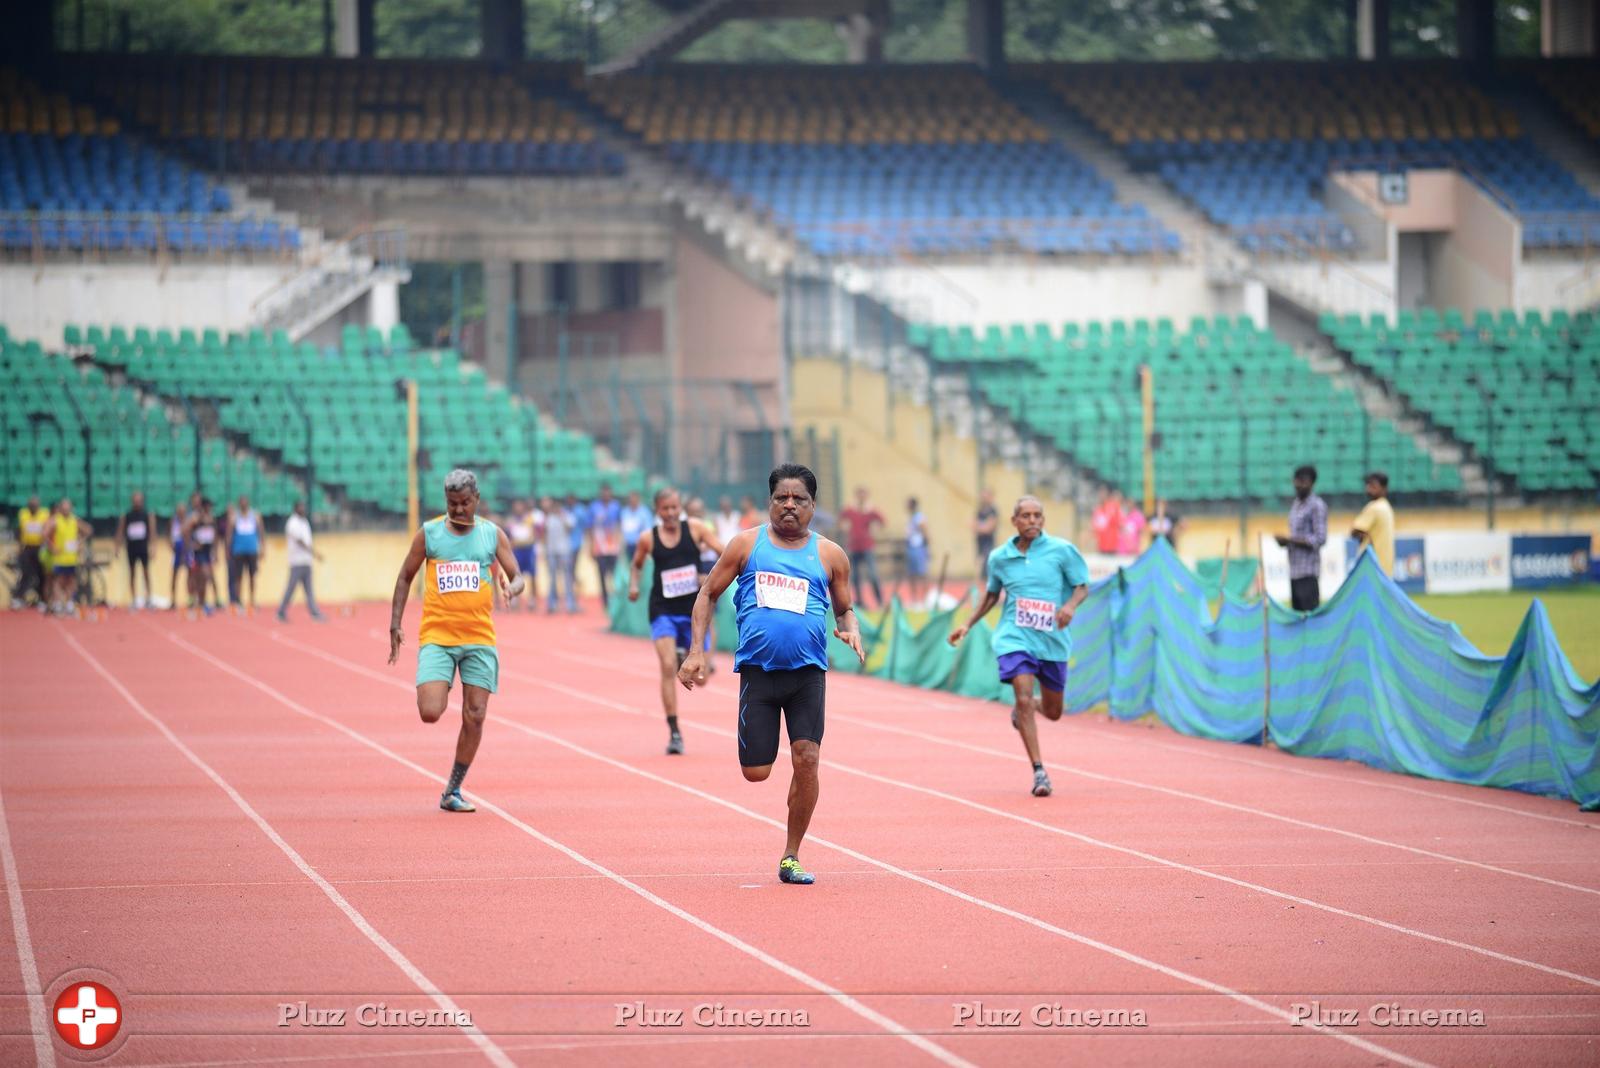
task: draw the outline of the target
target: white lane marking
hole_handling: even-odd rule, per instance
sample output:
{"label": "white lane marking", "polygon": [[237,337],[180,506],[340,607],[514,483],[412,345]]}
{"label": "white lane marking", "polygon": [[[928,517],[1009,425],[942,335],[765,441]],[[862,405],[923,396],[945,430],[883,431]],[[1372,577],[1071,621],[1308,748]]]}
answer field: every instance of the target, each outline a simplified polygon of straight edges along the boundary
{"label": "white lane marking", "polygon": [[[851,848],[813,835],[809,840],[857,860],[955,898],[1186,983],[1216,993],[1293,1024],[1295,1019],[1288,1011],[1218,983],[1193,975],[999,904],[978,897]],[[497,721],[527,734],[601,762],[699,798],[780,830],[786,824],[720,797],[598,753],[547,732],[527,726],[502,714],[496,717]],[[1425,1064],[1358,1037],[1315,1025],[1302,1025],[1313,1031],[1414,1068]],[[356,673],[392,685],[410,689],[402,683],[342,657],[283,638],[282,642]],[[637,716],[642,712],[600,699],[590,699]],[[543,682],[551,688],[587,698],[585,694],[559,684]]]}
{"label": "white lane marking", "polygon": [[0,795],[0,864],[3,864],[11,924],[13,929],[23,988],[26,995],[36,1063],[41,1068],[47,1068],[55,1064],[51,1035],[53,1031],[40,982],[37,964],[28,925],[16,862],[10,839],[2,792]]}
{"label": "white lane marking", "polygon": [[[963,1068],[976,1068],[969,1062],[842,991],[689,912],[540,831],[474,791],[467,795],[484,809],[495,814],[529,836],[715,938],[796,981],[830,997],[835,1002],[917,1048],[942,1063]],[[437,783],[439,777],[416,763],[338,721],[307,708],[253,676],[221,660],[168,631],[167,638],[195,656],[263,692],[286,707],[310,719],[325,724],[381,754]],[[414,687],[347,661],[348,668],[412,693]],[[283,638],[287,645],[311,649]]]}
{"label": "white lane marking", "polygon": [[[1217,751],[1216,746],[1223,743],[1184,745],[1153,738],[1136,738],[1112,731],[1092,733],[1095,739],[1107,738],[1125,745],[1153,746],[1187,755],[1200,755],[1209,759],[1241,764],[1263,770],[1373,788],[1402,792],[1441,802],[1466,805],[1518,816],[1600,831],[1600,823],[1530,811],[1518,807],[1462,797],[1398,783],[1381,782],[1359,775],[1341,775],[1285,764],[1270,763],[1231,753]],[[963,703],[952,701],[938,691],[915,691],[929,697],[903,695],[904,686],[881,679],[850,675],[841,677],[864,683],[883,684],[870,689],[887,689],[885,694],[874,693],[875,699],[887,698],[903,705],[957,712],[989,712],[996,703],[970,697]],[[657,678],[655,674],[625,667],[614,661],[608,661],[561,649],[549,649],[564,658],[641,678]],[[1316,759],[1283,754],[1297,761]],[[1076,727],[1083,727],[1079,721],[1063,719]],[[1207,739],[1192,739],[1197,743],[1207,743]],[[1360,766],[1364,771],[1380,772]]]}
{"label": "white lane marking", "polygon": [[[304,859],[249,803],[238,791],[185,743],[158,717],[153,714],[94,656],[69,633],[62,629],[62,637],[135,711],[149,722],[188,760],[212,781],[305,876],[323,892],[360,932],[401,970],[412,983],[444,1011],[455,1014],[463,1010],[429,979],[396,947],[386,938],[333,886]],[[515,1062],[474,1025],[458,1025],[458,1029],[494,1064],[502,1068],[515,1068]]]}

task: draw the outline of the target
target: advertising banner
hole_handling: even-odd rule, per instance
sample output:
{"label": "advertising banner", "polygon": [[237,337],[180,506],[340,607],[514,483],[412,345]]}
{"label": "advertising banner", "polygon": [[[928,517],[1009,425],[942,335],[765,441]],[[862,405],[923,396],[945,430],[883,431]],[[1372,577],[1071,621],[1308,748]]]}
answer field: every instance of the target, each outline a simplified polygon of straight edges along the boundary
{"label": "advertising banner", "polygon": [[1541,588],[1589,581],[1592,555],[1591,538],[1587,535],[1516,535],[1511,538],[1511,581],[1514,588]]}
{"label": "advertising banner", "polygon": [[1411,595],[1426,592],[1426,540],[1420,536],[1401,536],[1396,538],[1394,579],[1401,589]]}
{"label": "advertising banner", "polygon": [[[1350,539],[1331,536],[1321,551],[1319,588],[1321,602],[1326,603],[1343,583],[1353,558]],[[1291,600],[1287,549],[1280,547],[1272,536],[1263,535],[1261,539],[1262,566],[1268,595],[1280,603],[1287,604]]]}
{"label": "advertising banner", "polygon": [[1511,586],[1510,551],[1510,534],[1487,532],[1452,532],[1426,534],[1424,549],[1425,586],[1427,594],[1509,590]]}

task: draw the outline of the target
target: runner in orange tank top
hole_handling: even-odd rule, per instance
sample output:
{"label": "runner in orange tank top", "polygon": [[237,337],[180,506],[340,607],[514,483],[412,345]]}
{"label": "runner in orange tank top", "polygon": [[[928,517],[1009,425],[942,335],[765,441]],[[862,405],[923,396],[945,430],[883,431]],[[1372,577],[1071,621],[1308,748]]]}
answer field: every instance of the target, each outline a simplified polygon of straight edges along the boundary
{"label": "runner in orange tank top", "polygon": [[452,771],[439,806],[449,812],[472,812],[475,807],[461,796],[461,784],[481,741],[489,696],[497,690],[499,664],[493,620],[493,582],[497,580],[507,603],[521,592],[524,582],[507,535],[496,525],[476,515],[480,499],[475,474],[458,468],[444,479],[447,514],[426,522],[417,532],[398,575],[392,599],[389,664],[394,664],[403,641],[402,621],[410,587],[420,570],[423,574],[423,603],[416,682],[418,711],[424,723],[436,723],[446,710],[451,685],[458,671],[463,685],[462,719]]}

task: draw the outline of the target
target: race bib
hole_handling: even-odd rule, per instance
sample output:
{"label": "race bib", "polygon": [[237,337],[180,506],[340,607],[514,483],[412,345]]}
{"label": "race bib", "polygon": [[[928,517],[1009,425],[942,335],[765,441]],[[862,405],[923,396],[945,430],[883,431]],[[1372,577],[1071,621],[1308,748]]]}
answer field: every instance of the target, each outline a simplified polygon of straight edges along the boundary
{"label": "race bib", "polygon": [[480,588],[480,566],[474,561],[436,561],[436,577],[437,589],[440,594],[448,594],[464,592],[477,592]]}
{"label": "race bib", "polygon": [[208,526],[196,528],[194,532],[195,539],[197,543],[205,545],[211,544],[215,538],[215,528]]}
{"label": "race bib", "polygon": [[252,536],[256,534],[257,530],[256,521],[252,518],[241,517],[235,521],[235,532],[244,536]]}
{"label": "race bib", "polygon": [[597,528],[594,535],[594,549],[595,555],[606,556],[613,556],[618,555],[620,547],[620,531],[615,529]]}
{"label": "race bib", "polygon": [[45,526],[44,522],[36,521],[30,521],[24,524],[24,529],[27,534],[31,536],[41,535]]}
{"label": "race bib", "polygon": [[126,531],[126,536],[129,541],[138,541],[145,540],[147,536],[147,527],[145,523],[141,522],[133,522],[128,524]]}
{"label": "race bib", "polygon": [[755,588],[756,602],[759,607],[802,614],[806,612],[809,589],[809,580],[787,575],[757,570],[755,577]]}
{"label": "race bib", "polygon": [[63,542],[62,551],[65,554],[71,554],[76,552],[78,547],[78,541],[75,539],[69,539]]}
{"label": "race bib", "polygon": [[666,570],[661,573],[662,596],[669,599],[686,596],[697,593],[699,588],[698,570],[693,564]]}
{"label": "race bib", "polygon": [[1053,632],[1056,628],[1056,617],[1058,606],[1051,601],[1025,598],[1016,598],[1016,624],[1022,628]]}

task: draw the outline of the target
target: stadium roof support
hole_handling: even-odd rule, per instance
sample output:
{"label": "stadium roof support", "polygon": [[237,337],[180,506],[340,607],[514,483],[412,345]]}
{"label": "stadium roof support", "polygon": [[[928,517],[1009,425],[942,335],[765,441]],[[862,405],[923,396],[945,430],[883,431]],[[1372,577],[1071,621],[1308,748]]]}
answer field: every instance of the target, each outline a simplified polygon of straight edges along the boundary
{"label": "stadium roof support", "polygon": [[1600,0],[1542,0],[1541,23],[1541,55],[1548,57],[1593,57],[1600,53]]}
{"label": "stadium roof support", "polygon": [[481,56],[489,61],[510,63],[522,61],[524,54],[524,0],[479,0],[481,27]]}
{"label": "stadium roof support", "polygon": [[1390,22],[1390,0],[1346,0],[1353,40],[1349,43],[1352,57],[1364,60],[1385,60],[1389,58]]}
{"label": "stadium roof support", "polygon": [[332,0],[334,30],[333,55],[350,58],[356,57],[369,58],[376,55],[375,0]]}
{"label": "stadium roof support", "polygon": [[851,62],[876,62],[882,59],[882,40],[888,24],[888,0],[700,0],[686,4],[670,0],[658,0],[661,6],[676,13],[670,21],[610,61],[592,68],[591,74],[607,75],[668,60],[727,21],[738,19],[831,19],[845,36]]}
{"label": "stadium roof support", "polygon": [[979,66],[986,70],[997,71],[1005,66],[1005,0],[967,0],[967,45],[969,57]]}

